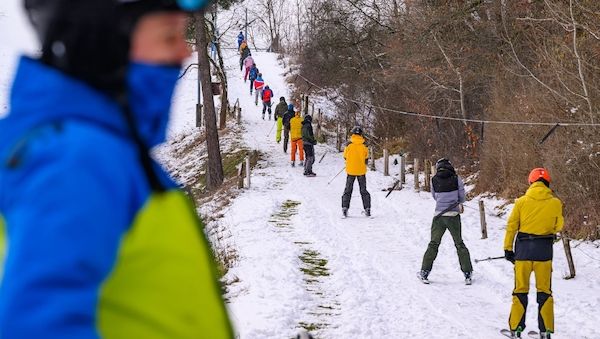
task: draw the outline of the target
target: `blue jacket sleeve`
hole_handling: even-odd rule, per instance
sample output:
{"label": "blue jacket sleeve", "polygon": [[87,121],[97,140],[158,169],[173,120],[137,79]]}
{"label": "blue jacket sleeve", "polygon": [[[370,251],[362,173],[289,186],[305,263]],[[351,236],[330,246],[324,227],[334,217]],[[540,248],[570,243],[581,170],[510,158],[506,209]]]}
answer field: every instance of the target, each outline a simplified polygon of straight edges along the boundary
{"label": "blue jacket sleeve", "polygon": [[[90,151],[104,146],[93,143],[87,144],[71,139],[60,145],[52,145],[54,153],[46,151],[29,156],[25,164],[19,170],[19,175],[9,182],[15,190],[3,212],[8,232],[8,251],[5,264],[4,276],[0,290],[0,338],[97,338],[96,317],[99,289],[102,283],[112,270],[122,234],[130,223],[131,211],[128,212],[127,185],[123,168],[115,165],[114,158],[105,152]],[[73,149],[73,142],[80,145]]]}

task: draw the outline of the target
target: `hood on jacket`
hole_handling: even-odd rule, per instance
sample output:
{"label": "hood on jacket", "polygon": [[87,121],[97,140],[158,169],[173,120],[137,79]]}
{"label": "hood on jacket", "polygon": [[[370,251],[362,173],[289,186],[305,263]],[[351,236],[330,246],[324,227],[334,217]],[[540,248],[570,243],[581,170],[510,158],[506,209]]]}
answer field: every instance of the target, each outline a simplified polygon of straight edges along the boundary
{"label": "hood on jacket", "polygon": [[535,183],[531,184],[525,195],[535,200],[546,200],[550,199],[555,197],[554,196],[552,190],[546,186],[543,182],[533,182]]}
{"label": "hood on jacket", "polygon": [[365,138],[357,134],[353,134],[351,137],[350,141],[353,143],[358,144],[364,144],[365,142]]}
{"label": "hood on jacket", "polygon": [[294,109],[294,105],[293,104],[289,104],[288,107],[288,111],[292,111],[293,113]]}

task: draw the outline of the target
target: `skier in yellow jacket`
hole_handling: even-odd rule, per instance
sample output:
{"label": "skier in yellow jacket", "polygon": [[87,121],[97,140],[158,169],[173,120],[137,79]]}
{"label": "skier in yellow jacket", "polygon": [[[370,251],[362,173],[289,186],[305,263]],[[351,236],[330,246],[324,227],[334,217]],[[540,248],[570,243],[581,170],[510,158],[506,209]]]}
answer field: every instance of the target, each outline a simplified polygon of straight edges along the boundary
{"label": "skier in yellow jacket", "polygon": [[302,136],[302,125],[303,119],[300,115],[300,111],[297,111],[294,117],[290,119],[290,127],[291,149],[291,166],[295,168],[296,153],[298,149],[300,161],[300,166],[304,166],[304,152]]}
{"label": "skier in yellow jacket", "polygon": [[364,209],[364,213],[367,217],[371,215],[371,198],[366,186],[366,174],[367,168],[366,164],[368,157],[368,150],[364,143],[362,127],[356,126],[351,131],[351,141],[345,149],[344,152],[344,158],[346,161],[346,169],[347,177],[346,186],[342,198],[342,208],[343,216],[347,217],[349,207],[353,189],[354,182],[357,178],[358,181]]}
{"label": "skier in yellow jacket", "polygon": [[[510,329],[514,338],[518,338],[525,327],[526,310],[528,301],[529,283],[531,272],[535,274],[537,291],[538,313],[538,324],[541,338],[549,338],[554,331],[554,318],[553,301],[551,287],[551,278],[553,251],[552,246],[558,232],[562,230],[564,222],[561,201],[553,195],[552,191],[549,187],[551,179],[547,170],[543,168],[534,168],[529,175],[530,186],[525,195],[516,200],[514,207],[508,221],[504,243],[505,258],[515,264],[515,288],[513,292],[512,305],[509,320]],[[513,252],[513,241],[515,246]]]}

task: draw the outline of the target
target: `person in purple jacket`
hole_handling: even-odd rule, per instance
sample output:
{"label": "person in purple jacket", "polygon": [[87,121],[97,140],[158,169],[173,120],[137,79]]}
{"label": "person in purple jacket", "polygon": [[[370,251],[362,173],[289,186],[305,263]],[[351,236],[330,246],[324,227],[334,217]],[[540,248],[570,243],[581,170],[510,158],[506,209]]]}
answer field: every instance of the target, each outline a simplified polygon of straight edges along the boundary
{"label": "person in purple jacket", "polygon": [[436,173],[432,180],[431,190],[433,198],[436,202],[435,214],[431,228],[431,240],[425,253],[423,258],[421,270],[419,273],[419,277],[424,283],[429,284],[428,276],[432,269],[433,263],[436,258],[441,240],[446,230],[449,230],[455,245],[459,259],[460,266],[465,278],[465,284],[471,285],[472,267],[469,252],[462,239],[461,232],[461,223],[460,214],[462,211],[462,204],[465,200],[465,191],[463,182],[448,159],[442,158],[436,162]]}

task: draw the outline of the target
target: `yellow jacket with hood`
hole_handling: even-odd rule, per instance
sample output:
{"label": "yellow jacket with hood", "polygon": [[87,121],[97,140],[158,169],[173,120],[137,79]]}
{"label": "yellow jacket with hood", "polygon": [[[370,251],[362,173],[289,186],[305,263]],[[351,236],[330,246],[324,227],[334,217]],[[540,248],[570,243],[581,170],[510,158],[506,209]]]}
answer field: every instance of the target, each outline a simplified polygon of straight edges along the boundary
{"label": "yellow jacket with hood", "polygon": [[357,134],[353,134],[351,137],[351,141],[349,145],[345,148],[344,153],[344,158],[346,161],[346,171],[348,175],[359,176],[365,175],[367,170],[366,161],[369,155],[367,147],[364,145],[365,139],[361,136]]}
{"label": "yellow jacket with hood", "polygon": [[300,112],[296,112],[294,117],[290,119],[290,137],[292,141],[296,141],[297,140],[302,139],[302,123],[303,119],[304,118],[300,117]]}
{"label": "yellow jacket with hood", "polygon": [[530,186],[525,195],[517,199],[508,221],[504,243],[504,250],[512,250],[515,236],[519,233],[526,233],[534,236],[545,235],[553,235],[562,230],[564,224],[564,220],[562,212],[562,204],[560,200],[554,196],[551,189],[546,186],[541,182],[535,182]]}

